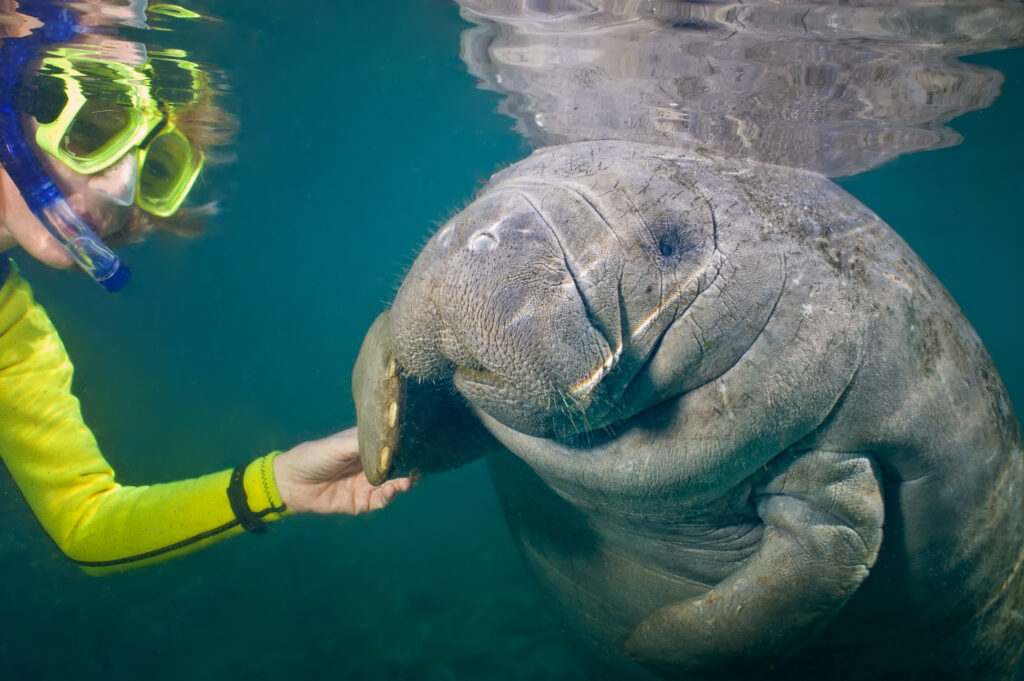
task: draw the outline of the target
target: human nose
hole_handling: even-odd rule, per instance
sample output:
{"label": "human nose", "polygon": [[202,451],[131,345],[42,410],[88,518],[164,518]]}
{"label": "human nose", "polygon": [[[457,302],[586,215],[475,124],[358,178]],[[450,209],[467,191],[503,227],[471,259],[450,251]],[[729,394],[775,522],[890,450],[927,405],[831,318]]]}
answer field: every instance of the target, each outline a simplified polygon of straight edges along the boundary
{"label": "human nose", "polygon": [[89,190],[114,203],[121,206],[129,206],[134,202],[138,167],[137,156],[133,153],[128,153],[115,164],[102,172],[89,178],[87,185]]}

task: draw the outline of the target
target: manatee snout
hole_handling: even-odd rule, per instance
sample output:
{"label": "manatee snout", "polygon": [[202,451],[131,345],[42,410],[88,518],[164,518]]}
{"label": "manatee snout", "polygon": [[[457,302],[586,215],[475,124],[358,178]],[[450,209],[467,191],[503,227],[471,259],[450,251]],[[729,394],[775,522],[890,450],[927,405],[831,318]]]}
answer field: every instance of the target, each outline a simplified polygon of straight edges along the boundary
{"label": "manatee snout", "polygon": [[565,238],[549,223],[538,207],[544,195],[512,188],[483,197],[442,227],[421,254],[399,291],[392,307],[391,336],[399,362],[408,374],[422,380],[451,380],[460,393],[475,407],[520,432],[538,436],[583,429],[585,420],[593,418],[592,407],[600,403],[601,388],[591,379],[616,353],[612,341],[596,327],[580,293],[581,284],[569,269]]}
{"label": "manatee snout", "polygon": [[603,389],[593,378],[595,367],[605,366],[612,355],[608,340],[592,323],[573,274],[569,271],[563,241],[536,207],[537,198],[522,190],[496,192],[481,198],[442,227],[427,244],[403,282],[390,311],[383,313],[367,333],[352,375],[364,471],[374,485],[392,477],[433,473],[452,469],[482,455],[495,441],[472,412],[476,408],[520,432],[540,436],[582,431],[594,420],[587,407],[600,403]]}
{"label": "manatee snout", "polygon": [[471,412],[465,400],[444,380],[419,380],[408,375],[398,359],[391,341],[391,312],[384,312],[376,320],[366,335],[354,368],[352,382],[357,414],[359,446],[364,473],[372,484],[378,485],[391,478],[432,474],[452,470],[486,454],[494,445],[493,439]]}

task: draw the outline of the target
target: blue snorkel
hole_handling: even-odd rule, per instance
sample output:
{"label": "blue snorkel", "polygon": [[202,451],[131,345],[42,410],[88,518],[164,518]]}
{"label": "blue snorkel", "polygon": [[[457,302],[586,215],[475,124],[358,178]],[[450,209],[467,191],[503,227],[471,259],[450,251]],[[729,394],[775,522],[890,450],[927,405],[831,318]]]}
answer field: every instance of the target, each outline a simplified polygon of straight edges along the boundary
{"label": "blue snorkel", "polygon": [[0,163],[18,189],[29,208],[47,229],[64,247],[75,262],[98,283],[109,291],[118,291],[129,281],[130,271],[70,206],[63,194],[44,169],[27,142],[17,102],[22,77],[28,64],[40,56],[46,45],[70,41],[83,30],[69,10],[57,6],[49,0],[19,0],[18,12],[40,19],[43,25],[27,36],[5,39],[0,47]]}

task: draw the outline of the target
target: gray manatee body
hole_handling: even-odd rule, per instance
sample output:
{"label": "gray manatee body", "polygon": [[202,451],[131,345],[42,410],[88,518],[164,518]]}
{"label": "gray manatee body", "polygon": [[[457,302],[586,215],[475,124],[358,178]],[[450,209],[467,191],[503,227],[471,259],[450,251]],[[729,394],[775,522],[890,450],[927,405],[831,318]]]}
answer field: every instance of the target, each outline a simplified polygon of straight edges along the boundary
{"label": "gray manatee body", "polygon": [[415,261],[392,306],[367,334],[354,377],[364,469],[373,482],[413,470],[437,472],[487,454],[511,529],[527,562],[581,636],[623,675],[694,678],[1008,678],[1022,649],[1023,465],[1018,421],[991,358],[949,294],[905,243],[872,212],[822,176],[787,168],[686,155],[655,145],[605,141],[545,148],[496,175],[475,201],[438,231]]}

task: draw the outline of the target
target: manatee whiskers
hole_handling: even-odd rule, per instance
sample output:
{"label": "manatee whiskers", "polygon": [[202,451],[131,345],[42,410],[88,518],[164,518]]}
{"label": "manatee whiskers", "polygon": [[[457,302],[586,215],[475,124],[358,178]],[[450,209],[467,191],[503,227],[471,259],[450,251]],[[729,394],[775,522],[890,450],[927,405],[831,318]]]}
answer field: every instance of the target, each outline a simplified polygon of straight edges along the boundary
{"label": "manatee whiskers", "polygon": [[[560,390],[556,390],[552,393],[560,403],[558,413],[567,419],[568,424],[556,422],[555,431],[558,437],[564,438],[583,433],[590,432],[591,428],[588,420],[586,408],[573,393]],[[577,423],[577,417],[581,423]]]}
{"label": "manatee whiskers", "polygon": [[623,346],[621,342],[612,354],[611,353],[605,361],[589,378],[570,389],[570,394],[576,398],[584,396],[592,390],[602,378],[610,372],[618,362],[622,354]]}

